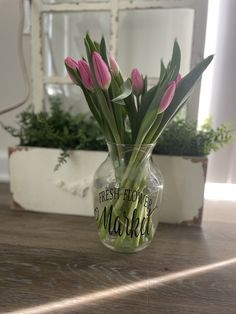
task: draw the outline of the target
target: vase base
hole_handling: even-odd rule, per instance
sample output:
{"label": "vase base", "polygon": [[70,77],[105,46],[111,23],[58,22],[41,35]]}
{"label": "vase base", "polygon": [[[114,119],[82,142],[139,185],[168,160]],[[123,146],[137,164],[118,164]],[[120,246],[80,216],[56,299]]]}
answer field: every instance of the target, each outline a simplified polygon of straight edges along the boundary
{"label": "vase base", "polygon": [[137,247],[126,246],[122,246],[118,247],[113,244],[110,240],[106,241],[107,240],[102,240],[100,239],[103,245],[111,250],[115,252],[121,253],[125,253],[130,254],[139,252],[143,250],[149,246],[151,242],[151,241]]}

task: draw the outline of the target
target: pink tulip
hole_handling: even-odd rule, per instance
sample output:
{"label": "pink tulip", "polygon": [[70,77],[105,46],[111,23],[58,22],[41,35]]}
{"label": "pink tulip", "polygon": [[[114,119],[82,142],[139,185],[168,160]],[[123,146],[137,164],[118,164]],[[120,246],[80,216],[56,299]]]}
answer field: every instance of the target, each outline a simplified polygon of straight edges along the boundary
{"label": "pink tulip", "polygon": [[135,95],[138,96],[142,93],[144,86],[144,82],[143,77],[139,71],[138,69],[133,69],[131,73],[131,76],[132,88]]}
{"label": "pink tulip", "polygon": [[69,57],[68,56],[65,60],[65,64],[72,69],[74,69],[74,70],[78,68],[78,64],[73,58]]}
{"label": "pink tulip", "polygon": [[110,64],[110,65],[112,73],[117,74],[119,74],[120,70],[119,66],[117,62],[113,56],[111,54],[109,58]]}
{"label": "pink tulip", "polygon": [[[78,70],[78,64],[73,58],[69,57],[68,56],[65,60],[64,59],[65,63],[67,66],[68,67],[71,69],[75,71],[77,68]],[[73,83],[78,84],[76,79],[72,74],[68,72],[68,74],[70,78],[73,82]]]}
{"label": "pink tulip", "polygon": [[79,60],[78,63],[78,68],[81,78],[83,84],[85,88],[92,91],[94,89],[94,85],[92,77],[92,73],[90,68],[87,62],[83,60]]}
{"label": "pink tulip", "polygon": [[109,88],[111,81],[111,76],[108,68],[106,64],[99,53],[95,52],[94,51],[92,55],[92,59],[95,75],[96,79],[98,84],[101,89],[106,90]]}
{"label": "pink tulip", "polygon": [[178,74],[175,81],[176,85],[176,87],[177,87],[182,79],[182,77],[180,73],[178,73]]}
{"label": "pink tulip", "polygon": [[176,84],[175,81],[172,81],[167,88],[161,100],[159,108],[159,113],[161,113],[165,111],[167,109],[171,102],[174,96],[176,88]]}

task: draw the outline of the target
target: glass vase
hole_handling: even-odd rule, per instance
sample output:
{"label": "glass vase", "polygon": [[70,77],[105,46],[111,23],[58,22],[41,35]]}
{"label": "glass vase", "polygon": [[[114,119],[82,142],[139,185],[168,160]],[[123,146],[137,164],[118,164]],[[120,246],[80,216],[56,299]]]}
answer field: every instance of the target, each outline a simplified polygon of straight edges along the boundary
{"label": "glass vase", "polygon": [[150,244],[154,236],[158,223],[163,187],[163,181],[161,173],[153,163],[151,156],[155,144],[139,145],[132,145],[108,143],[108,155],[105,161],[99,167],[95,173],[93,185],[94,207],[95,217],[98,229],[99,236],[103,244],[110,249],[117,251],[130,253],[140,251]]}

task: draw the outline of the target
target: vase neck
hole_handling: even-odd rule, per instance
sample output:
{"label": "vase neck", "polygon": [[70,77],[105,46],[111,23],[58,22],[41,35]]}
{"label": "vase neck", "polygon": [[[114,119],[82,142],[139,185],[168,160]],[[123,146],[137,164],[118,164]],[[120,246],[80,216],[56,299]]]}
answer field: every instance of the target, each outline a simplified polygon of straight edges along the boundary
{"label": "vase neck", "polygon": [[126,167],[131,161],[131,163],[136,160],[139,160],[139,163],[135,166],[144,166],[146,162],[147,163],[149,162],[152,152],[155,146],[155,144],[145,144],[137,145],[127,144],[123,144],[107,143],[108,147],[109,155],[113,162],[115,166],[115,168],[120,167]]}

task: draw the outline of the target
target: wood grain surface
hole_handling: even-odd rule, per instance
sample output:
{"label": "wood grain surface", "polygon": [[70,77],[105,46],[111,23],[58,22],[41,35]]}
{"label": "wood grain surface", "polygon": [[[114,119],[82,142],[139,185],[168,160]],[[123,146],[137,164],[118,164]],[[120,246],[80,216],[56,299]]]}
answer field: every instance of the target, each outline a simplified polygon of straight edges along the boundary
{"label": "wood grain surface", "polygon": [[[199,314],[206,313],[236,313],[236,225],[228,223],[205,223],[202,228],[178,226],[160,225],[157,231],[156,236],[151,246],[140,253],[132,254],[122,254],[113,252],[104,247],[98,240],[95,223],[93,218],[74,216],[36,213],[10,209],[10,200],[8,186],[0,184],[0,313],[34,314],[49,313],[75,313],[90,314],[125,313],[155,314],[184,313],[188,314],[195,313]],[[224,261],[225,265],[216,263]]]}

